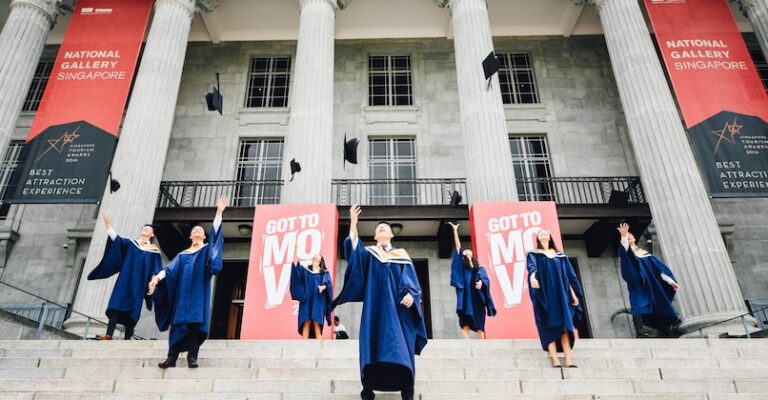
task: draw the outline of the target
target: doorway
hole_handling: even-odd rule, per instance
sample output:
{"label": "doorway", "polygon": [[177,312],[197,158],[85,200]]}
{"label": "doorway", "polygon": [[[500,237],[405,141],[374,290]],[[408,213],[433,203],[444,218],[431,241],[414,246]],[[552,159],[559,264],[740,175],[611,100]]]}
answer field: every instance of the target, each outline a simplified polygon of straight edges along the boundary
{"label": "doorway", "polygon": [[428,265],[428,260],[424,259],[414,259],[413,263],[416,270],[417,278],[422,290],[422,311],[425,321],[427,336],[430,340],[433,338],[432,332],[431,311],[431,304],[430,287]]}
{"label": "doorway", "polygon": [[224,261],[222,270],[216,278],[215,291],[214,289],[210,334],[210,339],[240,339],[240,328],[242,320],[248,265],[248,261],[234,261],[232,262]]}

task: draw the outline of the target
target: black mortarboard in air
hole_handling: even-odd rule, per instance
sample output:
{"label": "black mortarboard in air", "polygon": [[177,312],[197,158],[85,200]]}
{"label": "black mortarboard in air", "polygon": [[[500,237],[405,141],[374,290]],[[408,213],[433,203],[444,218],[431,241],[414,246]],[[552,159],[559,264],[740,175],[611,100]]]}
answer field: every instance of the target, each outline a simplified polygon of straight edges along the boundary
{"label": "black mortarboard in air", "polygon": [[483,60],[482,64],[485,77],[486,80],[490,79],[500,68],[501,65],[499,59],[495,55],[493,51]]}
{"label": "black mortarboard in air", "polygon": [[463,200],[462,196],[460,194],[458,191],[454,190],[451,196],[449,204],[452,206],[456,206],[460,205]]}
{"label": "black mortarboard in air", "polygon": [[111,170],[109,173],[109,177],[110,193],[113,193],[119,190],[121,186],[119,182],[111,176]]}
{"label": "black mortarboard in air", "polygon": [[219,73],[216,73],[217,81],[217,86],[213,88],[212,92],[205,93],[205,97],[208,111],[218,111],[220,115],[223,115],[223,97],[220,92]]}
{"label": "black mortarboard in air", "polygon": [[291,182],[293,179],[295,174],[301,171],[301,165],[293,158],[290,162],[291,177],[290,180]]}
{"label": "black mortarboard in air", "polygon": [[357,164],[357,148],[359,143],[359,139],[354,138],[347,140],[346,135],[344,137],[344,161],[343,165],[345,166],[345,162],[349,162],[353,164]]}

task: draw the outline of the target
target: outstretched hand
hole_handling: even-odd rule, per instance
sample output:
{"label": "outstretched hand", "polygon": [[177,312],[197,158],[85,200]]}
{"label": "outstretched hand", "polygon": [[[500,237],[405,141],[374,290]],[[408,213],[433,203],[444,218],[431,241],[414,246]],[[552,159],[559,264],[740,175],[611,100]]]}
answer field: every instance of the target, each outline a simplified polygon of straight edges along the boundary
{"label": "outstretched hand", "polygon": [[350,223],[352,226],[356,226],[359,216],[362,212],[360,206],[359,206],[355,204],[351,206],[350,211]]}
{"label": "outstretched hand", "polygon": [[111,217],[106,213],[102,213],[102,219],[104,224],[107,229],[109,229],[111,225]]}
{"label": "outstretched hand", "polygon": [[148,291],[147,295],[152,295],[154,292],[159,281],[160,280],[156,278],[158,277],[153,277],[149,283],[148,287]]}
{"label": "outstretched hand", "polygon": [[220,196],[217,202],[217,211],[218,213],[222,213],[226,208],[228,204],[228,197],[226,196]]}
{"label": "outstretched hand", "polygon": [[617,229],[622,237],[624,237],[628,235],[629,231],[629,225],[626,223],[621,223]]}
{"label": "outstretched hand", "polygon": [[451,222],[447,222],[454,230],[455,232],[459,227],[460,225],[459,224],[455,224]]}

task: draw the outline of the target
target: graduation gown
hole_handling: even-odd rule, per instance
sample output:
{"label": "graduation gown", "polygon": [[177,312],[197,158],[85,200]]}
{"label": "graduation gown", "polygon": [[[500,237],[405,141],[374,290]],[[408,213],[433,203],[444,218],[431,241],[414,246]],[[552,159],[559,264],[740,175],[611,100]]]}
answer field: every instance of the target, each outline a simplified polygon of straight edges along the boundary
{"label": "graduation gown", "polygon": [[[485,331],[485,321],[486,315],[491,316],[496,315],[496,310],[490,292],[490,280],[484,267],[479,265],[475,268],[467,268],[464,264],[463,249],[460,249],[453,254],[451,266],[451,280],[450,284],[455,288],[457,300],[456,305],[456,312],[459,317],[459,327],[467,326],[474,331]],[[475,285],[477,281],[482,281],[482,286],[480,290],[476,289]]]}
{"label": "graduation gown", "polygon": [[[306,322],[310,320],[319,324],[322,332],[325,320],[330,326],[331,320],[331,312],[330,308],[333,297],[333,285],[329,272],[315,273],[311,271],[299,264],[293,264],[291,274],[290,291],[292,299],[299,301],[298,322],[298,332],[301,336],[302,330],[302,325]],[[326,285],[326,289],[321,294],[318,288],[322,285]],[[309,331],[313,335],[314,331]]]}
{"label": "graduation gown", "polygon": [[[345,274],[344,287],[332,307],[349,302],[363,302],[359,338],[359,358],[361,377],[364,386],[371,389],[386,391],[397,391],[411,386],[415,379],[415,354],[420,354],[427,343],[426,329],[421,306],[421,290],[412,261],[403,249],[395,249],[385,252],[377,246],[364,247],[361,241],[357,238],[355,247],[350,237],[344,241],[345,256],[348,264]],[[409,309],[399,303],[408,292],[413,297],[414,303]]]}
{"label": "graduation gown", "polygon": [[664,329],[678,320],[678,316],[672,304],[676,292],[671,286],[661,278],[661,273],[676,281],[672,271],[656,257],[647,252],[641,255],[636,255],[630,247],[626,249],[620,243],[618,251],[621,264],[621,275],[627,284],[632,312],[633,316],[641,316],[645,325],[658,329]]}
{"label": "graduation gown", "polygon": [[135,240],[117,236],[114,240],[108,239],[102,260],[87,276],[88,280],[106,279],[118,273],[107,307],[106,314],[110,319],[115,319],[117,323],[126,326],[135,326],[139,319],[142,309],[142,303],[146,303],[147,309],[152,310],[152,298],[146,295],[148,285],[153,275],[158,273],[162,268],[162,258],[160,249],[154,244],[142,246]]}
{"label": "graduation gown", "polygon": [[222,251],[223,239],[222,226],[217,229],[211,229],[208,237],[209,241],[196,250],[185,250],[179,253],[165,268],[165,277],[158,285],[154,294],[155,308],[155,317],[158,328],[162,331],[170,329],[169,342],[170,348],[182,342],[179,352],[188,351],[186,338],[192,330],[198,331],[201,345],[208,336],[210,322],[211,278],[222,270]]}
{"label": "graduation gown", "polygon": [[[539,250],[533,250],[527,254],[527,264],[529,290],[534,312],[536,326],[539,334],[542,349],[546,351],[549,343],[556,341],[560,350],[559,339],[566,330],[570,338],[571,346],[575,345],[574,325],[583,318],[583,293],[572,265],[565,254],[558,252],[552,259]],[[569,285],[573,289],[580,301],[579,306],[573,306]],[[530,278],[535,273],[540,286],[539,290],[532,288],[530,284]]]}

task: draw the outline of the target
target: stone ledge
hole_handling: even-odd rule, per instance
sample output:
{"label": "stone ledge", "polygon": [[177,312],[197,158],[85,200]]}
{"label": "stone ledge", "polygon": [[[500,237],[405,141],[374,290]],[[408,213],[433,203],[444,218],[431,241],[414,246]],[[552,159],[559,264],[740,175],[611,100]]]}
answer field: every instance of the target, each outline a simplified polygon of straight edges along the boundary
{"label": "stone ledge", "polygon": [[283,108],[242,108],[238,110],[238,115],[236,118],[238,121],[240,126],[253,125],[287,125],[290,114],[290,108],[285,107]]}
{"label": "stone ledge", "polygon": [[401,123],[416,124],[420,116],[420,108],[417,106],[365,106],[362,108],[366,124],[389,123]]}

